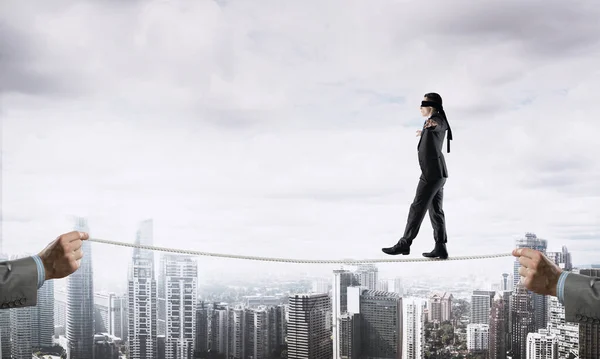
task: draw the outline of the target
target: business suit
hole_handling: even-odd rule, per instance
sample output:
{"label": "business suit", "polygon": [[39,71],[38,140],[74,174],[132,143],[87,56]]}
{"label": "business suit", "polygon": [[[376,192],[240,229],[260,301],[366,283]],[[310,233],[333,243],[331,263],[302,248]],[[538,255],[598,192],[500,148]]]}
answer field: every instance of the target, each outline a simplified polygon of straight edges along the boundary
{"label": "business suit", "polygon": [[38,256],[18,259],[12,261],[0,262],[0,309],[6,309],[33,306],[37,305],[37,295],[39,287],[44,283],[41,277],[39,266],[41,263]]}
{"label": "business suit", "polygon": [[559,282],[559,299],[561,299],[565,307],[565,321],[574,322],[596,324],[600,324],[600,278],[588,276],[570,272],[563,272],[563,277]]}
{"label": "business suit", "polygon": [[419,164],[422,172],[419,181],[414,199],[411,205],[403,238],[410,245],[418,233],[423,220],[428,210],[434,233],[434,238],[436,243],[446,243],[447,239],[445,223],[445,217],[443,209],[443,188],[446,182],[448,175],[445,159],[442,153],[442,149],[445,136],[448,126],[448,121],[438,114],[435,114],[429,118],[438,124],[432,127],[423,127],[419,142],[417,146]]}

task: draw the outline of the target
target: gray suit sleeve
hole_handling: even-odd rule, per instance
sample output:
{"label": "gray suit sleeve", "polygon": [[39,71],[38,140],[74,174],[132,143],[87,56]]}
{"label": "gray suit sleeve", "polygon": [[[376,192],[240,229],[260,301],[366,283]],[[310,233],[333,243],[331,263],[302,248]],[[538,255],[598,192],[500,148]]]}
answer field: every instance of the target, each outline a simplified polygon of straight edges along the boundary
{"label": "gray suit sleeve", "polygon": [[16,308],[23,307],[33,306],[37,305],[38,279],[38,269],[35,261],[32,257],[28,257],[12,261],[0,262],[0,309]]}
{"label": "gray suit sleeve", "polygon": [[577,322],[600,323],[600,278],[592,277],[575,273],[569,273],[564,282],[564,294],[565,320],[571,322]]}

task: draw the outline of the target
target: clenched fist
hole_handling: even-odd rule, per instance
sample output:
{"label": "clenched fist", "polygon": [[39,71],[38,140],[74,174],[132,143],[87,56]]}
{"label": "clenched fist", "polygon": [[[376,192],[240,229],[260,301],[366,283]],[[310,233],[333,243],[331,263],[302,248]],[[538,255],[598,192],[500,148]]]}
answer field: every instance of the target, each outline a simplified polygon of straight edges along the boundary
{"label": "clenched fist", "polygon": [[82,248],[83,240],[89,239],[89,233],[74,231],[62,235],[52,242],[42,251],[39,254],[45,269],[46,276],[45,280],[63,278],[73,273],[79,268],[81,260],[83,256]]}
{"label": "clenched fist", "polygon": [[527,289],[539,294],[557,296],[557,286],[562,270],[542,253],[536,250],[525,248],[513,249],[513,256],[517,257],[521,265],[519,269],[519,273],[522,277],[522,283]]}

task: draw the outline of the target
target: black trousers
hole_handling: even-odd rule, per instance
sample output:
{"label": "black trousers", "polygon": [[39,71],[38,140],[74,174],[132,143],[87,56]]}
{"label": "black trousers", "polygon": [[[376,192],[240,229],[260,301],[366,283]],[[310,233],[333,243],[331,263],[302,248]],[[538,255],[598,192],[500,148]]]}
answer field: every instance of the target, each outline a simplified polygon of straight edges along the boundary
{"label": "black trousers", "polygon": [[446,182],[446,178],[442,178],[431,180],[426,179],[424,175],[421,175],[417,188],[415,197],[410,207],[408,218],[403,237],[410,245],[417,236],[426,213],[428,211],[433,229],[435,242],[438,243],[447,243],[447,238],[445,220],[443,209],[443,188]]}

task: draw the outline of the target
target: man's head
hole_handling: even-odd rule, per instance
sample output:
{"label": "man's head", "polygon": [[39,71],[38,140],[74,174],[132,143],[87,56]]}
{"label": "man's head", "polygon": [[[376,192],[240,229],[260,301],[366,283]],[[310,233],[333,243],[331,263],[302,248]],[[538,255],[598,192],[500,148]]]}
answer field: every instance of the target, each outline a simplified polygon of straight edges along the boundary
{"label": "man's head", "polygon": [[440,95],[436,93],[428,93],[424,95],[424,99],[421,104],[420,110],[423,117],[429,117],[441,110],[443,101]]}

